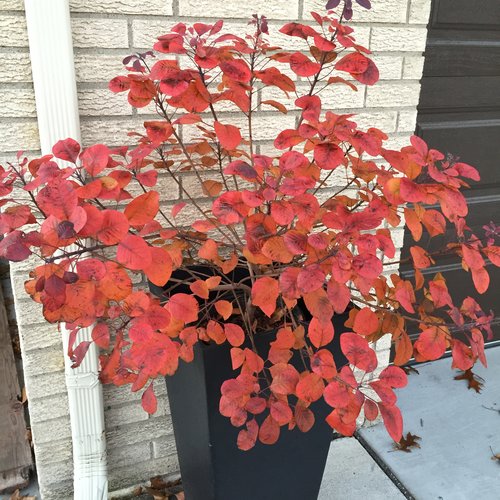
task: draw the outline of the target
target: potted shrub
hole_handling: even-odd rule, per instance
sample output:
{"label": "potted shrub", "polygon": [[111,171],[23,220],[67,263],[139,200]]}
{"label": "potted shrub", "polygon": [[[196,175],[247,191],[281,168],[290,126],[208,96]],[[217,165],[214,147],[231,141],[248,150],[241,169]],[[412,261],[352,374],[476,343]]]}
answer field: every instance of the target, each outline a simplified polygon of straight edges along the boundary
{"label": "potted shrub", "polygon": [[[53,154],[28,161],[23,155],[0,171],[1,229],[0,255],[14,262],[38,256],[41,265],[34,266],[25,290],[40,304],[47,322],[64,323],[71,332],[69,354],[77,367],[91,342],[74,343],[79,329],[93,325],[92,339],[103,351],[100,376],[103,383],[130,384],[133,391],[141,391],[144,410],[156,411],[153,378],[168,376],[171,407],[182,472],[188,498],[315,498],[320,485],[332,430],[352,436],[361,411],[369,421],[381,416],[390,436],[398,443],[404,429],[394,389],[406,386],[405,364],[413,357],[418,361],[437,359],[451,348],[454,367],[468,371],[478,359],[485,365],[484,342],[491,319],[471,297],[454,305],[442,276],[422,273],[436,258],[417,243],[424,233],[429,239],[453,230],[457,237],[442,252],[458,255],[480,294],[489,287],[484,257],[499,265],[499,247],[471,233],[466,223],[467,205],[461,189],[479,176],[474,168],[431,149],[417,136],[399,152],[385,148],[386,134],[375,128],[360,131],[353,116],[322,111],[321,93],[334,91],[339,85],[376,84],[379,70],[342,20],[351,15],[351,2],[347,0],[341,15],[312,13],[312,24],[286,23],[280,33],[305,40],[310,53],[283,51],[269,40],[266,18],[253,15],[248,36],[223,33],[223,22],[174,26],[169,34],[160,36],[152,51],[125,58],[126,74],[110,81],[112,92],[125,92],[132,107],[155,106],[159,119],[145,122],[135,148],[113,148],[98,143],[83,150],[72,138],[54,144]],[[279,132],[272,151],[257,151],[253,134],[257,110],[269,106],[284,114],[298,108],[296,126]],[[409,281],[383,271],[397,259],[390,229],[405,223],[416,243],[409,248],[416,276]],[[391,334],[395,349],[394,365],[379,368],[372,342]],[[160,174],[181,188],[185,201],[167,208],[165,193],[155,188]],[[207,200],[191,192],[180,178],[190,171]],[[133,273],[146,276],[153,293],[143,284],[133,287]],[[308,82],[307,91],[299,94],[294,75]],[[411,327],[421,332],[413,345],[407,332]],[[262,89],[279,97],[259,99]]]}

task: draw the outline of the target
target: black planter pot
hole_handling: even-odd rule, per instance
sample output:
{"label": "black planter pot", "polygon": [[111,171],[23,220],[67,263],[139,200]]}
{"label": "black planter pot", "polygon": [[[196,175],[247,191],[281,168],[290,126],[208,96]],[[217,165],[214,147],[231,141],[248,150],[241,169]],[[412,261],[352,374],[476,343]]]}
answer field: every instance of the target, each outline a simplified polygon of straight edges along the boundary
{"label": "black planter pot", "polygon": [[[331,410],[322,399],[311,406],[316,418],[313,428],[305,434],[296,428],[289,432],[286,426],[282,427],[279,440],[273,445],[264,445],[259,442],[250,451],[242,451],[237,448],[237,436],[240,429],[234,427],[229,419],[219,414],[220,387],[224,381],[237,376],[238,372],[231,369],[230,345],[200,344],[195,345],[195,357],[192,363],[181,362],[175,376],[166,377],[167,388],[182,479],[187,500],[315,500],[319,491],[333,431],[324,420]],[[339,335],[343,330],[347,314],[334,316],[335,339],[328,348],[333,352],[337,367],[346,363],[339,346]],[[255,335],[256,345],[260,355],[266,359],[270,343],[275,339],[276,331]],[[297,352],[290,362],[300,370],[302,366]],[[151,286],[152,291],[159,295],[160,288]]]}

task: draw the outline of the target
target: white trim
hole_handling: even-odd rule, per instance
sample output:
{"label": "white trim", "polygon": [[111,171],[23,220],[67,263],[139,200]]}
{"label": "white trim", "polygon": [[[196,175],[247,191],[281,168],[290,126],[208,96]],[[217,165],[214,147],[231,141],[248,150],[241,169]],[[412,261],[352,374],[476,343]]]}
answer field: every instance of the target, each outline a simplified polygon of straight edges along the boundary
{"label": "white trim", "polygon": [[[70,17],[68,0],[25,0],[25,7],[38,122],[42,154],[49,154],[55,141],[71,137],[80,143],[80,128],[72,43]],[[74,477],[74,500],[102,500],[107,498],[107,474],[106,451],[102,387],[98,379],[98,354],[95,344],[91,345],[81,365],[73,370],[67,354],[68,333],[62,330],[63,338],[66,382],[67,386],[73,445]],[[90,339],[90,328],[80,332],[76,343]]]}

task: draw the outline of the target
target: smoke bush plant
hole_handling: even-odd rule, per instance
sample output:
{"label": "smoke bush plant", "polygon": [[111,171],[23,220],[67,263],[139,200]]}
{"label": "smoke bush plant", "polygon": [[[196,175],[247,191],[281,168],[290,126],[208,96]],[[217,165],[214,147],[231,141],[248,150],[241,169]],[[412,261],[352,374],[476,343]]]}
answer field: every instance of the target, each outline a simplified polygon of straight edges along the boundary
{"label": "smoke bush plant", "polygon": [[[91,341],[75,342],[79,329],[92,327],[92,340],[102,349],[100,378],[104,383],[131,384],[132,391],[143,390],[142,405],[151,414],[157,407],[151,379],[175,373],[180,359],[190,362],[196,342],[230,343],[232,367],[240,373],[221,386],[220,410],[240,431],[237,446],[246,451],[257,443],[274,444],[285,426],[307,432],[316,419],[309,405],[322,398],[333,408],[327,419],[333,430],[352,436],[361,410],[369,421],[381,416],[392,439],[400,441],[404,427],[393,389],[407,385],[405,365],[413,356],[418,361],[435,360],[451,349],[453,367],[468,371],[478,359],[485,365],[484,342],[493,315],[484,313],[472,297],[454,305],[442,275],[423,274],[436,257],[417,244],[425,231],[430,239],[454,230],[455,238],[442,252],[458,255],[480,294],[490,285],[484,258],[500,265],[499,248],[491,236],[485,243],[471,232],[466,223],[467,203],[460,189],[468,187],[466,179],[479,180],[478,172],[467,164],[451,160],[413,136],[409,145],[397,151],[385,148],[386,134],[375,128],[360,131],[353,116],[322,111],[321,94],[358,83],[374,85],[379,73],[366,48],[356,43],[353,32],[333,10],[324,15],[312,13],[313,24],[287,23],[280,32],[307,41],[309,53],[280,50],[269,41],[266,18],[253,16],[250,35],[220,34],[224,22],[179,24],[155,43],[152,51],[125,58],[126,74],[112,79],[110,90],[126,93],[130,104],[138,109],[153,104],[159,118],[145,123],[134,148],[111,148],[99,143],[83,150],[72,138],[59,141],[49,155],[29,161],[20,152],[17,163],[0,169],[2,256],[16,262],[35,256],[40,259],[25,286],[32,299],[42,304],[44,317],[51,323],[65,323],[70,332],[69,355],[77,367]],[[271,107],[285,114],[289,110],[282,99],[258,101],[260,92],[268,88],[288,99],[291,95],[299,112],[295,127],[279,132],[271,154],[258,154],[253,134],[257,110]],[[390,229],[404,221],[415,241],[410,249],[415,278],[404,280],[396,273],[386,276],[383,268],[397,255]],[[349,308],[348,330],[339,341],[349,364],[337,367],[328,347],[335,335],[331,317]],[[373,377],[378,362],[371,343],[390,334],[395,348],[394,364]],[[167,173],[181,189],[185,200],[166,211],[163,193],[155,188],[159,173]],[[132,283],[132,273],[142,273],[154,284],[171,286],[165,303]],[[208,209],[180,183],[179,172],[192,172],[211,203]],[[271,329],[278,331],[265,360],[254,350],[254,336]],[[198,215],[188,227],[176,221],[187,203]],[[346,180],[335,192],[322,190],[333,177]],[[300,351],[304,366],[299,370],[289,363],[294,351]],[[290,71],[309,84],[303,94],[290,76]],[[234,269],[244,269],[248,277],[237,281],[229,279]],[[313,318],[307,323],[301,321],[300,303]],[[172,279],[172,270],[184,270],[188,279]],[[236,109],[239,127],[223,112]],[[413,345],[407,328],[421,331]],[[184,291],[174,290],[181,280]],[[184,141],[188,129],[193,139]]]}

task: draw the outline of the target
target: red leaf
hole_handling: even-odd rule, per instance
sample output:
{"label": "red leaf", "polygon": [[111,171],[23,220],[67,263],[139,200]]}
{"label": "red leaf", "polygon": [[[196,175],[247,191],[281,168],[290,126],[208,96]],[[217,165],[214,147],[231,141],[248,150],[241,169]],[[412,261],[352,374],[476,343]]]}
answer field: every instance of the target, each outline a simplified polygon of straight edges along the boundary
{"label": "red leaf", "polygon": [[352,436],[356,429],[356,418],[352,419],[350,418],[344,421],[341,415],[340,409],[336,409],[326,417],[326,422],[334,429],[341,434],[345,436]]}
{"label": "red leaf", "polygon": [[332,322],[328,321],[324,323],[320,322],[318,319],[313,317],[309,324],[308,331],[308,336],[312,344],[317,348],[319,348],[328,344],[333,340],[334,334],[334,328]]}
{"label": "red leaf", "polygon": [[246,62],[242,60],[227,60],[229,61],[224,61],[219,65],[223,73],[230,78],[235,81],[245,83],[249,81],[251,77],[251,72]]}
{"label": "red leaf", "polygon": [[171,124],[167,122],[163,121],[148,121],[143,123],[148,137],[154,144],[160,144],[167,140],[173,133],[173,128]]}
{"label": "red leaf", "polygon": [[228,150],[232,150],[236,148],[241,142],[242,138],[239,128],[235,126],[231,125],[225,125],[215,120],[214,126],[217,137],[222,147]]}
{"label": "red leaf", "polygon": [[187,204],[186,202],[179,202],[172,207],[171,212],[173,218],[175,218],[180,212]]}
{"label": "red leaf", "polygon": [[127,235],[129,228],[129,223],[127,218],[123,213],[113,210],[105,210],[101,212],[102,216],[102,221],[101,225],[95,234],[95,237],[102,243],[106,245],[113,245],[118,243]]}
{"label": "red leaf", "polygon": [[275,148],[282,150],[292,147],[304,141],[304,138],[299,134],[297,130],[293,129],[286,129],[279,133],[274,142]]}
{"label": "red leaf", "polygon": [[291,365],[283,363],[279,363],[271,366],[270,371],[272,376],[271,391],[275,393],[275,394],[286,395],[294,393],[297,384],[299,380],[299,375],[296,369]]}
{"label": "red leaf", "polygon": [[270,413],[272,417],[280,426],[288,424],[292,420],[293,416],[292,410],[288,404],[284,401],[276,400],[271,403],[270,408]]}
{"label": "red leaf", "polygon": [[230,344],[235,347],[238,347],[244,343],[245,337],[244,332],[240,326],[230,323],[224,324],[224,332],[227,339]]}
{"label": "red leaf", "polygon": [[247,429],[245,430],[241,430],[238,435],[237,441],[237,445],[240,450],[246,451],[254,447],[258,436],[259,428],[257,423],[254,419],[246,423]]}
{"label": "red leaf", "polygon": [[264,444],[272,445],[272,444],[276,443],[279,438],[280,430],[279,424],[271,417],[273,416],[268,415],[262,424],[259,431],[259,440]]}
{"label": "red leaf", "polygon": [[344,159],[344,153],[342,149],[337,145],[333,143],[327,142],[317,144],[314,149],[314,159],[319,168],[326,170],[332,170],[336,168],[341,165]]}
{"label": "red leaf", "polygon": [[129,269],[134,270],[141,270],[150,266],[152,262],[152,257],[149,246],[141,237],[131,234],[127,234],[118,245],[116,255],[117,261]]}
{"label": "red leaf", "polygon": [[403,420],[399,408],[393,405],[385,405],[380,402],[379,407],[386,429],[391,437],[395,442],[399,442],[401,440],[403,431]]}
{"label": "red leaf", "polygon": [[321,376],[322,378],[329,379],[333,377],[337,374],[337,370],[333,356],[331,352],[325,349],[321,349],[316,352],[311,358],[311,368],[313,372]]}
{"label": "red leaf", "polygon": [[364,414],[367,420],[372,421],[373,421],[377,418],[379,411],[378,412],[378,407],[376,403],[368,399],[365,399],[364,408]]}
{"label": "red leaf", "polygon": [[453,303],[444,279],[439,279],[437,276],[434,280],[429,282],[429,290],[433,301],[436,308],[442,307],[446,305],[453,308]]}
{"label": "red leaf", "polygon": [[79,143],[73,139],[69,138],[63,140],[59,140],[52,148],[52,152],[56,158],[57,158],[74,163],[75,164],[81,149]]}
{"label": "red leaf", "polygon": [[72,353],[71,360],[73,363],[71,367],[72,368],[76,368],[80,365],[84,358],[92,342],[88,341],[82,341],[73,351]]}
{"label": "red leaf", "polygon": [[321,68],[320,64],[312,61],[306,56],[299,52],[294,52],[290,57],[290,66],[291,70],[299,76],[307,77],[312,76],[319,72]]}
{"label": "red leaf", "polygon": [[471,269],[472,276],[475,288],[481,294],[485,293],[488,289],[490,281],[489,274],[485,268],[480,268],[476,269]]}
{"label": "red leaf", "polygon": [[314,424],[315,420],[314,413],[310,409],[299,404],[295,405],[294,418],[298,428],[302,432],[307,432],[311,429]]}
{"label": "red leaf", "polygon": [[144,392],[141,399],[142,406],[145,411],[149,414],[154,414],[157,410],[157,398],[154,393],[153,382],[151,382],[147,389]]}
{"label": "red leaf", "polygon": [[365,307],[358,311],[354,320],[353,330],[361,335],[370,335],[374,333],[378,330],[379,326],[379,320],[377,315],[368,307]]}
{"label": "red leaf", "polygon": [[345,407],[349,405],[351,391],[349,389],[346,384],[336,380],[332,380],[325,388],[323,396],[326,402],[331,406],[335,408],[338,407]]}
{"label": "red leaf", "polygon": [[355,52],[357,53],[352,53],[345,56],[335,64],[335,69],[349,73],[354,78],[360,82],[367,85],[374,85],[379,79],[379,72],[374,62],[362,54]]}
{"label": "red leaf", "polygon": [[440,329],[436,327],[431,327],[423,331],[414,345],[415,350],[426,360],[435,360],[439,358],[444,354],[447,345],[445,333]]}
{"label": "red leaf", "polygon": [[475,359],[472,349],[459,340],[454,339],[453,344],[452,351],[452,355],[453,359],[452,368],[457,368],[464,371],[471,369],[474,365]]}
{"label": "red leaf", "polygon": [[351,295],[349,290],[346,285],[337,283],[334,279],[330,279],[328,283],[327,289],[327,293],[329,300],[330,300],[335,312],[338,314],[342,314],[345,310],[349,304]]}
{"label": "red leaf", "polygon": [[387,366],[381,373],[379,377],[381,381],[394,388],[401,388],[406,386],[408,382],[406,372],[402,369],[396,366]]}
{"label": "red leaf", "polygon": [[349,362],[358,368],[366,372],[372,372],[377,367],[378,361],[375,353],[366,340],[355,333],[345,332],[340,336],[340,342],[342,351],[347,358]]}
{"label": "red leaf", "polygon": [[109,148],[102,144],[97,144],[88,148],[84,151],[80,157],[82,162],[82,166],[88,171],[91,176],[96,176],[105,169],[108,163],[110,152]]}
{"label": "red leaf", "polygon": [[114,78],[109,82],[108,87],[112,92],[117,93],[126,91],[130,89],[130,81],[128,77],[122,76],[118,76]]}
{"label": "red leaf", "polygon": [[153,220],[159,209],[159,194],[155,191],[149,191],[133,199],[127,206],[124,211],[124,213],[128,220],[131,226],[135,227],[142,226]]}
{"label": "red leaf", "polygon": [[92,339],[97,345],[99,347],[106,350],[109,346],[110,340],[110,334],[108,325],[104,323],[97,323],[94,327],[92,331]]}
{"label": "red leaf", "polygon": [[178,293],[171,296],[166,306],[169,312],[177,319],[187,323],[197,321],[199,309],[198,303],[193,296],[181,293]]}
{"label": "red leaf", "polygon": [[259,307],[270,318],[276,309],[276,301],[279,295],[279,288],[278,281],[269,277],[262,277],[255,281],[252,287],[252,304]]}
{"label": "red leaf", "polygon": [[308,403],[314,402],[321,398],[324,388],[324,383],[321,377],[315,373],[308,373],[300,379],[296,387],[296,394],[298,398]]}

